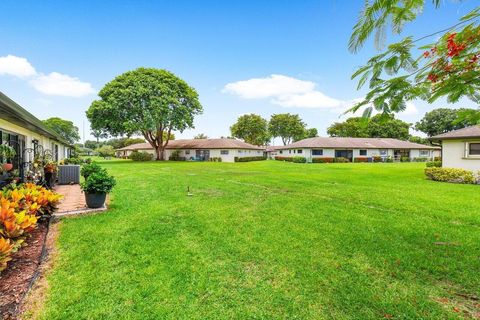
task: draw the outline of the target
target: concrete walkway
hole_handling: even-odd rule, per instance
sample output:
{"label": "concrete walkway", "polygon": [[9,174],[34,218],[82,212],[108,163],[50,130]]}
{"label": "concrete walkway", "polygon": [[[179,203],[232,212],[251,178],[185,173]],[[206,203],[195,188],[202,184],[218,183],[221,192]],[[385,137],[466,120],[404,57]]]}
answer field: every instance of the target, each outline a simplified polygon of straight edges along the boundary
{"label": "concrete walkway", "polygon": [[64,197],[60,202],[58,206],[58,210],[53,215],[59,217],[63,216],[74,215],[94,212],[103,211],[108,208],[105,206],[101,208],[93,209],[88,208],[85,201],[85,197],[83,192],[78,184],[72,185],[58,185],[54,187],[55,192],[63,195]]}

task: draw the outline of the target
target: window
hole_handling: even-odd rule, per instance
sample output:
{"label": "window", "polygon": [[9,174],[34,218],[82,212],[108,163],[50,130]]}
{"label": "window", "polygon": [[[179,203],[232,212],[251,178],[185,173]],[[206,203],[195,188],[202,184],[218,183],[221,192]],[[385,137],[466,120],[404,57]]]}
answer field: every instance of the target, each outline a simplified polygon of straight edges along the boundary
{"label": "window", "polygon": [[283,154],[283,150],[280,150],[279,153],[282,154]]}
{"label": "window", "polygon": [[291,150],[289,150],[289,154],[291,154]]}
{"label": "window", "polygon": [[221,150],[220,153],[222,155],[228,155],[229,153],[229,151],[227,150]]}
{"label": "window", "polygon": [[298,154],[302,154],[303,150],[299,149],[297,151]]}
{"label": "window", "polygon": [[429,150],[420,150],[419,154],[420,154],[421,157],[428,157],[429,155]]}
{"label": "window", "polygon": [[480,142],[476,143],[469,143],[468,146],[468,155],[471,156],[480,156]]}
{"label": "window", "polygon": [[359,150],[359,155],[362,156],[367,156],[367,150],[365,149],[363,150]]}
{"label": "window", "polygon": [[323,155],[323,149],[313,149],[312,151],[312,155],[321,156]]}
{"label": "window", "polygon": [[388,150],[385,149],[381,149],[380,151],[380,155],[383,156],[387,156]]}
{"label": "window", "polygon": [[190,154],[190,150],[185,150],[185,154],[188,155]]}
{"label": "window", "polygon": [[238,150],[238,153],[241,154],[242,152],[242,150]]}

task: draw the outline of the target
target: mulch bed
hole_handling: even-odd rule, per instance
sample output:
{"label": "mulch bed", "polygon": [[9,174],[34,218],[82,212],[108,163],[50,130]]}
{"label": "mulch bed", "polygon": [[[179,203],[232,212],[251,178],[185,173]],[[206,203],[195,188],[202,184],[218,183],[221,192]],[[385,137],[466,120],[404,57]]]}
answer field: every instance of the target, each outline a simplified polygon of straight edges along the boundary
{"label": "mulch bed", "polygon": [[24,297],[31,285],[33,277],[35,276],[39,266],[42,253],[43,244],[46,237],[48,228],[46,221],[38,224],[36,228],[25,241],[23,246],[12,256],[12,260],[9,263],[7,269],[0,274],[0,319],[16,319],[21,304]]}

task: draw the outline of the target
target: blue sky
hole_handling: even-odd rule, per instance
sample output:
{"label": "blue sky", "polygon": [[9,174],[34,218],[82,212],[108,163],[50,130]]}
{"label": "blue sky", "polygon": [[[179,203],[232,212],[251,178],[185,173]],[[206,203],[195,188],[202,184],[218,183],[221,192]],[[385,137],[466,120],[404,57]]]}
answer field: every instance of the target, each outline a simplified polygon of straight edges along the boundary
{"label": "blue sky", "polygon": [[[275,113],[298,113],[310,127],[316,127],[323,136],[329,124],[340,120],[339,115],[353,100],[363,96],[366,92],[356,90],[356,82],[350,80],[350,75],[372,55],[377,53],[371,41],[357,54],[348,53],[347,45],[351,31],[364,1],[319,0],[315,1],[47,1],[26,1],[2,0],[0,4],[0,90],[41,119],[56,116],[71,120],[90,138],[85,111],[104,84],[123,72],[142,66],[168,69],[185,80],[198,91],[205,112],[195,120],[196,129],[177,134],[177,137],[190,137],[201,132],[213,137],[229,135],[229,127],[239,115],[253,112],[268,118]],[[475,1],[445,1],[439,10],[435,10],[429,5],[417,21],[406,26],[404,35],[422,35],[450,26],[475,6]],[[407,112],[398,116],[406,121],[416,122],[427,110],[448,105],[441,101],[433,105],[417,101],[410,104]],[[461,107],[476,107],[470,101],[462,101]],[[396,39],[389,35],[388,40]]]}

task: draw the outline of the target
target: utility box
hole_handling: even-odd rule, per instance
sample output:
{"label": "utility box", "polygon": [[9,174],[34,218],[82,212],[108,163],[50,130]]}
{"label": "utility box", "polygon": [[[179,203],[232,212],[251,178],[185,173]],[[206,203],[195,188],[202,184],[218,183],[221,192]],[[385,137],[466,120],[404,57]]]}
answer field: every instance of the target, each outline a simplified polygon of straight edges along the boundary
{"label": "utility box", "polygon": [[79,184],[80,182],[80,165],[59,165],[58,168],[58,182],[60,185],[71,184]]}

